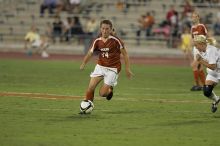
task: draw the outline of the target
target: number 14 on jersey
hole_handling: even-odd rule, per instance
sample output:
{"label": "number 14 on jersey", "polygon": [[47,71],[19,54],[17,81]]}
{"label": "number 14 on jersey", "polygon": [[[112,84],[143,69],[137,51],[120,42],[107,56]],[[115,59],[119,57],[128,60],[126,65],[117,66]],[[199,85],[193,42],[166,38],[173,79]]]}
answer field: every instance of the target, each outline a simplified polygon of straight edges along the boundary
{"label": "number 14 on jersey", "polygon": [[108,52],[102,52],[102,57],[105,58],[109,58],[109,56]]}

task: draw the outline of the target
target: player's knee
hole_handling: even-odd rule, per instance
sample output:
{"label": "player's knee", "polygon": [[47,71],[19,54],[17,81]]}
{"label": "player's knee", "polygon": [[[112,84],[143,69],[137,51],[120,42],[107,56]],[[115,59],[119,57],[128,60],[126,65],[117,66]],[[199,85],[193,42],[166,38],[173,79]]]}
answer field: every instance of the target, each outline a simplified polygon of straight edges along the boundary
{"label": "player's knee", "polygon": [[203,92],[204,96],[209,97],[211,96],[213,88],[213,85],[204,85],[203,90]]}

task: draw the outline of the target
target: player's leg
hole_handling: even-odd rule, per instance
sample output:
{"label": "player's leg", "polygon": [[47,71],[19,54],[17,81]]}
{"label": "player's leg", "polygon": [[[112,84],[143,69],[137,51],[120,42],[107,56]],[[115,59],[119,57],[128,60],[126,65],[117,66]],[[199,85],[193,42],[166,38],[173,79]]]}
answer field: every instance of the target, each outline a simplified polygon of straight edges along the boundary
{"label": "player's leg", "polygon": [[99,96],[106,97],[107,100],[111,100],[111,99],[113,95],[113,87],[117,85],[117,81],[118,75],[117,73],[111,70],[106,70],[104,78],[104,83],[100,89],[99,94],[101,95]]}
{"label": "player's leg", "polygon": [[113,94],[113,86],[109,85],[108,85],[104,83],[102,86],[101,88],[100,86],[100,91],[99,92],[100,96],[105,97],[106,97],[107,100],[110,100],[112,98]]}
{"label": "player's leg", "polygon": [[89,86],[86,92],[86,100],[90,100],[93,101],[94,97],[95,87],[96,89],[97,85],[101,82],[102,79],[103,81],[104,75],[104,70],[106,69],[101,66],[97,64],[94,70],[90,75],[91,79],[90,80]]}
{"label": "player's leg", "polygon": [[86,96],[85,100],[88,100],[93,101],[94,99],[94,95],[95,89],[100,82],[102,79],[103,81],[103,77],[102,76],[100,77],[91,77],[88,88],[86,92]]}
{"label": "player's leg", "polygon": [[200,64],[198,66],[198,71],[200,72],[198,72],[200,83],[200,85],[201,87],[205,85],[206,76],[204,71],[203,66],[204,65]]}
{"label": "player's leg", "polygon": [[217,106],[220,101],[220,100],[219,96],[216,95],[213,90],[216,85],[217,85],[218,81],[218,79],[208,74],[207,77],[205,84],[203,88],[203,90],[204,96],[205,96],[214,101],[212,104],[212,105],[211,109],[213,113],[217,111]]}
{"label": "player's leg", "polygon": [[213,100],[216,101],[218,100],[218,96],[216,96],[216,95],[213,91],[215,85],[214,84],[210,82],[209,84],[204,85],[203,90],[203,92],[204,96],[208,97],[208,98]]}
{"label": "player's leg", "polygon": [[195,83],[195,84],[191,89],[191,91],[200,91],[202,89],[199,85],[199,77],[198,64],[199,66],[198,61],[194,60],[193,61],[191,64],[192,69],[193,71],[193,75]]}

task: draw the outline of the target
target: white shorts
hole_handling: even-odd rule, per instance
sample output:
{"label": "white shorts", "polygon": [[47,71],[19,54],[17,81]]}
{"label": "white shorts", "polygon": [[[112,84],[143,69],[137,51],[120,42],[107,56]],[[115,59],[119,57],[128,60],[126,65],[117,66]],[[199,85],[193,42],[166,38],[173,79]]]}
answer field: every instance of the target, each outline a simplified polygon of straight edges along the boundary
{"label": "white shorts", "polygon": [[104,83],[111,86],[115,86],[117,85],[117,81],[118,77],[117,68],[112,68],[101,66],[97,64],[94,70],[90,75],[90,77],[98,77],[103,76],[104,78]]}
{"label": "white shorts", "polygon": [[206,80],[210,80],[215,82],[218,83],[220,79],[220,72],[217,72],[212,70],[208,68],[207,69],[207,73],[208,73],[206,77]]}
{"label": "white shorts", "polygon": [[36,47],[37,48],[41,46],[42,41],[39,39],[40,40],[36,40],[32,43],[32,47]]}

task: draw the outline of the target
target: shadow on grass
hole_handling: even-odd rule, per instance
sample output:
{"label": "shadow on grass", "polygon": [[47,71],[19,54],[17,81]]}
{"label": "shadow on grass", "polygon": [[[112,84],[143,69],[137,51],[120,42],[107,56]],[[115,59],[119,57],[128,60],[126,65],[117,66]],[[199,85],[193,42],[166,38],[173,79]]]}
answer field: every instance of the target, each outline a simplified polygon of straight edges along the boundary
{"label": "shadow on grass", "polygon": [[90,114],[79,114],[77,113],[70,116],[67,116],[66,119],[69,120],[75,120],[73,121],[80,120],[88,119],[92,120],[94,119],[95,120],[105,119],[107,118],[103,117],[100,115],[92,113]]}

